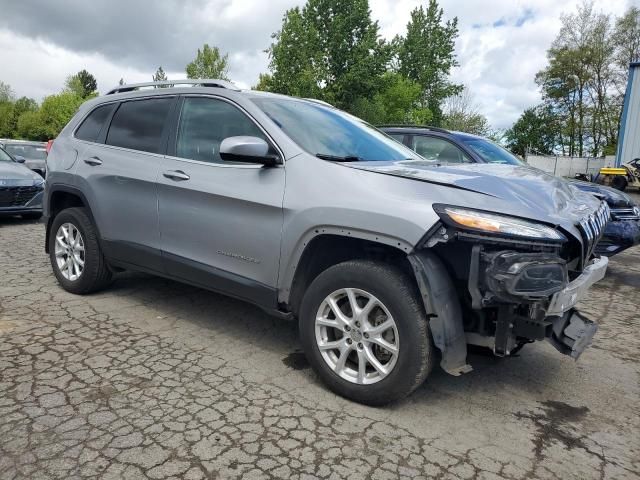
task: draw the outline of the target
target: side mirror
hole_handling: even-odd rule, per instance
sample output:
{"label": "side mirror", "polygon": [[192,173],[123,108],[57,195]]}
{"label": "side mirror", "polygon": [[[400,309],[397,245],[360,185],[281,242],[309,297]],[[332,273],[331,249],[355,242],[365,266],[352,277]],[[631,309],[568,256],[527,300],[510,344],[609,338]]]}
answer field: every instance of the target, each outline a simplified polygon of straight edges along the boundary
{"label": "side mirror", "polygon": [[226,161],[234,161],[261,164],[265,166],[273,166],[277,164],[278,160],[277,156],[268,153],[269,149],[267,142],[260,138],[249,136],[234,136],[225,138],[221,143],[219,153],[221,158]]}
{"label": "side mirror", "polygon": [[14,158],[14,160],[18,163],[25,163],[25,158],[23,156],[19,155],[15,155]]}

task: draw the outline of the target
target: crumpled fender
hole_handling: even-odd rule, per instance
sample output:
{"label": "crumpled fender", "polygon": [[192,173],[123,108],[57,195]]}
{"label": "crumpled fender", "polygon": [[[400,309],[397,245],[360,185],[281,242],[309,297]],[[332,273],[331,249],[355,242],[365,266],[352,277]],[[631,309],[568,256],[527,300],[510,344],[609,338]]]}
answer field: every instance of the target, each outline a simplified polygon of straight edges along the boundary
{"label": "crumpled fender", "polygon": [[436,255],[426,250],[413,252],[408,257],[414,271],[429,320],[429,324],[434,343],[442,354],[441,366],[447,373],[457,376],[471,371],[472,367],[466,363],[467,351],[467,344],[463,324],[462,311],[455,287],[444,265]]}

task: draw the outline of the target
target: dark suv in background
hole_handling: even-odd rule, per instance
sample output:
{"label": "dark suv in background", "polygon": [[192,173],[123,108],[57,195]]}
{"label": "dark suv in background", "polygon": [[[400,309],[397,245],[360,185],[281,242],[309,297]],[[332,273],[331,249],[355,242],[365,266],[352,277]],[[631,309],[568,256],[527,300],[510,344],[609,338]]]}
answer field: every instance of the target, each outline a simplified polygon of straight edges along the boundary
{"label": "dark suv in background", "polygon": [[[480,136],[433,127],[404,125],[385,125],[378,127],[383,131],[419,154],[426,159],[442,165],[452,165],[468,163],[483,163],[513,165],[526,165],[526,163],[507,150],[493,142]],[[611,220],[607,225],[603,236],[596,246],[596,253],[607,256],[612,256],[640,243],[640,208],[630,196],[615,189],[603,185],[572,179],[565,179],[579,189],[592,194],[608,203],[611,211]]]}

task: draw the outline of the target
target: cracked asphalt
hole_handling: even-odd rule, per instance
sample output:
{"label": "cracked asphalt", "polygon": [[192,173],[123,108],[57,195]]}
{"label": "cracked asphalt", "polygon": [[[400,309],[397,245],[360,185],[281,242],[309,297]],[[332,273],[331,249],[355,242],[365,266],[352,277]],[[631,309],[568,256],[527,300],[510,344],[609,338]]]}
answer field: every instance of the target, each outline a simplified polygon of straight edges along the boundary
{"label": "cracked asphalt", "polygon": [[505,359],[470,354],[474,372],[457,378],[438,370],[410,398],[386,408],[363,407],[335,396],[321,385],[301,354],[294,323],[271,318],[252,306],[199,289],[142,274],[122,274],[107,291],[85,297],[73,296],[58,287],[43,249],[44,224],[13,219],[0,219],[0,478],[149,478],[153,479],[262,478],[390,479],[394,478],[529,479],[640,479],[640,336],[637,329],[640,306],[640,247],[612,259],[607,278],[593,288],[591,297],[580,305],[583,312],[601,325],[595,341],[576,364],[544,342],[526,346],[517,357]]}

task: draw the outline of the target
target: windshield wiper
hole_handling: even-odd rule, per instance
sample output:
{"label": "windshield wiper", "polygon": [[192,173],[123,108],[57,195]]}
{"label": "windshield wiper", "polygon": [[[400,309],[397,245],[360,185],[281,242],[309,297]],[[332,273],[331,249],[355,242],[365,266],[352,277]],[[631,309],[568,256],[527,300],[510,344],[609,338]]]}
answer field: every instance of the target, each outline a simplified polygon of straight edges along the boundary
{"label": "windshield wiper", "polygon": [[318,158],[325,160],[339,162],[353,162],[362,161],[361,157],[353,156],[337,156],[326,154],[321,153],[317,153],[315,156]]}

